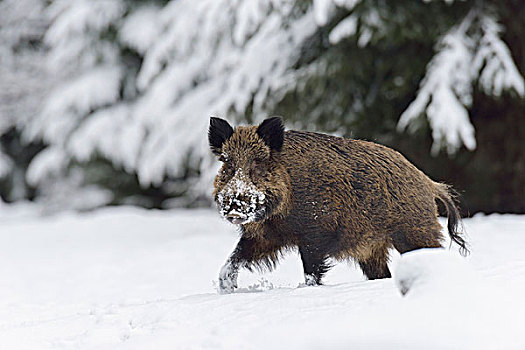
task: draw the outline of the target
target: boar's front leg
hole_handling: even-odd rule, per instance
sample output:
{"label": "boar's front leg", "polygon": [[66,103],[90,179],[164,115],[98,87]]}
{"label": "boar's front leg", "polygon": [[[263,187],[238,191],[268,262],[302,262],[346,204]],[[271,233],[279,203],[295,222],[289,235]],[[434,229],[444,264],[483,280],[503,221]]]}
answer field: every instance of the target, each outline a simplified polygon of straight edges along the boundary
{"label": "boar's front leg", "polygon": [[250,270],[254,265],[260,267],[265,267],[272,269],[279,258],[279,253],[283,246],[283,242],[279,240],[269,239],[262,237],[250,237],[242,236],[233,252],[221,269],[219,276],[219,289],[221,293],[231,293],[237,286],[237,279],[239,268],[247,268]]}
{"label": "boar's front leg", "polygon": [[241,267],[247,267],[253,260],[255,250],[256,242],[252,239],[241,237],[235,249],[221,269],[219,275],[219,291],[222,293],[231,293],[237,286],[237,282],[238,272]]}

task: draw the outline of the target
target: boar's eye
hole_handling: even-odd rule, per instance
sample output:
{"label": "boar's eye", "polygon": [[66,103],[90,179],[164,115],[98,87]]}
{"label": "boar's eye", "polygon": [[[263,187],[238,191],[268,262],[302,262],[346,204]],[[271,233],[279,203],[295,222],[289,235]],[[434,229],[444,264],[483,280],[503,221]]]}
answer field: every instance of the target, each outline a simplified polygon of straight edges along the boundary
{"label": "boar's eye", "polygon": [[260,167],[265,165],[266,164],[266,160],[263,158],[255,158],[252,164],[254,165],[252,166]]}
{"label": "boar's eye", "polygon": [[225,159],[227,160],[223,160],[223,168],[222,166],[223,173],[229,176],[230,176],[234,174],[234,167],[232,163],[229,159]]}
{"label": "boar's eye", "polygon": [[265,172],[266,168],[266,162],[264,159],[260,158],[255,158],[251,165],[251,175],[254,176],[259,176],[263,174]]}

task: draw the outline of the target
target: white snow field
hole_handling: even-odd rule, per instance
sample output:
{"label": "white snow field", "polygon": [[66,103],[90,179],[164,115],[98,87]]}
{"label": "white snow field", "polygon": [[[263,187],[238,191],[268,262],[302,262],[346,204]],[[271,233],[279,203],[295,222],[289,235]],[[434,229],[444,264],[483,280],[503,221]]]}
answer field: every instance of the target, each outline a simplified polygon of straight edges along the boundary
{"label": "white snow field", "polygon": [[221,266],[233,248],[238,237],[234,227],[222,221],[213,210],[189,210],[155,211],[124,207],[105,209],[83,214],[65,213],[51,217],[39,217],[34,210],[13,208],[2,204],[0,208],[0,349],[348,349],[525,349],[525,215],[478,215],[465,221],[473,253],[467,258],[460,258],[455,246],[450,250],[421,250],[402,256],[392,254],[393,279],[367,281],[353,264],[339,263],[325,278],[325,286],[304,288],[300,262],[296,253],[290,252],[273,273],[240,272],[239,291],[226,295],[218,294],[214,284]]}

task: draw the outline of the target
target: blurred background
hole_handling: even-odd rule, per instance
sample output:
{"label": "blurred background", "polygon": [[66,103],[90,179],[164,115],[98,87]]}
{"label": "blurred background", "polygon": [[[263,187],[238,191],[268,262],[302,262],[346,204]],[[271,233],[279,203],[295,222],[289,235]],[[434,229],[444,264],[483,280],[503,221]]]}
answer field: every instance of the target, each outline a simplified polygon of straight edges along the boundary
{"label": "blurred background", "polygon": [[525,213],[525,14],[525,1],[471,1],[249,0],[98,1],[2,0],[0,4],[0,195],[3,202],[38,202],[48,213],[68,209],[86,210],[107,205],[130,204],[150,208],[211,206],[212,180],[218,165],[208,150],[206,132],[210,114],[223,117],[234,123],[257,123],[271,115],[282,115],[288,128],[317,131],[374,141],[397,149],[433,179],[451,184],[461,193],[463,214],[499,212]]}

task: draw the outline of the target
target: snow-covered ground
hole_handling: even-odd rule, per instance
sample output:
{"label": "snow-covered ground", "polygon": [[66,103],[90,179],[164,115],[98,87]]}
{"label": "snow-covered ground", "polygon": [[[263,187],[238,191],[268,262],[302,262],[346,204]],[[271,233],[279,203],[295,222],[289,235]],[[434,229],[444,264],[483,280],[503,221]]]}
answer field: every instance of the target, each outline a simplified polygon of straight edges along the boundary
{"label": "snow-covered ground", "polygon": [[[220,267],[236,243],[237,235],[234,227],[222,221],[216,212],[209,210],[150,211],[132,208],[110,208],[87,214],[65,213],[52,217],[38,217],[31,208],[18,209],[2,205],[0,209],[0,349],[258,349],[262,348],[309,349],[524,349],[525,277],[525,216],[509,215],[479,215],[465,221],[472,249],[472,255],[465,259],[459,257],[455,248],[450,251],[430,250],[409,253],[402,257],[392,253],[393,279],[367,281],[353,264],[339,263],[328,275],[322,287],[301,287],[302,273],[298,254],[290,253],[275,272],[262,274],[240,273],[238,292],[227,295],[218,294],[214,285]],[[400,289],[407,292],[403,298]]]}

